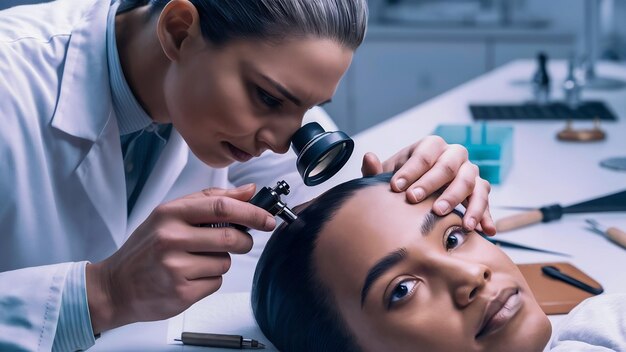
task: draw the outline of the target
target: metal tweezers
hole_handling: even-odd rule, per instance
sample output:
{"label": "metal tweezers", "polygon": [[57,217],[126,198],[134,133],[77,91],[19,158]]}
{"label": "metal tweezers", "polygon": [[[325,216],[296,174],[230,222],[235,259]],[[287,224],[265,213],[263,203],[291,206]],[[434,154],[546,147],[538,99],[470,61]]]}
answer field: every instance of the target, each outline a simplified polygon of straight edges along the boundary
{"label": "metal tweezers", "polygon": [[512,248],[519,249],[528,250],[545,253],[567,257],[571,257],[571,255],[564,253],[543,249],[519,244],[507,241],[496,239],[483,235],[484,238],[490,242],[498,246],[505,248]]}

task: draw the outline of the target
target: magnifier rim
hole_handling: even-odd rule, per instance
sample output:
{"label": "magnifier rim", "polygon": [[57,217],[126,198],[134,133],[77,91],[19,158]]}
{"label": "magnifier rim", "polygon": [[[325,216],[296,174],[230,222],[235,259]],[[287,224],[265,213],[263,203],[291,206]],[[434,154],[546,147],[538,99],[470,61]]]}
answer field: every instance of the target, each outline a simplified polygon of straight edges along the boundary
{"label": "magnifier rim", "polygon": [[[349,159],[352,153],[354,146],[354,141],[342,131],[336,131],[334,132],[325,132],[320,136],[313,139],[309,142],[298,156],[297,161],[297,166],[298,170],[301,175],[305,185],[310,186],[318,185],[335,175]],[[333,159],[327,168],[326,168],[317,175],[313,177],[310,176],[311,171],[320,164],[319,159],[341,144],[341,150],[338,154],[337,157]],[[322,141],[323,139],[327,139],[324,144],[326,146],[321,153],[316,150],[320,148],[313,148],[313,145]]]}

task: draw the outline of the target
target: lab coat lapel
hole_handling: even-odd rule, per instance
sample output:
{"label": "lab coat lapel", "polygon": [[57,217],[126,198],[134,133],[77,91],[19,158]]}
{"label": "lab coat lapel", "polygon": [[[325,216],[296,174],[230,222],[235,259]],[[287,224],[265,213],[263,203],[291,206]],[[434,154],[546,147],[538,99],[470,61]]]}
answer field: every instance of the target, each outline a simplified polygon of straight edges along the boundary
{"label": "lab coat lapel", "polygon": [[98,2],[83,18],[83,22],[73,29],[67,51],[56,109],[51,123],[52,127],[69,135],[85,140],[87,143],[75,143],[84,157],[79,161],[75,171],[89,199],[106,225],[106,229],[94,229],[94,231],[108,231],[118,246],[124,241],[126,224],[126,201],[125,182],[118,126],[112,107],[106,51],[106,23],[110,2]]}
{"label": "lab coat lapel", "polygon": [[115,116],[112,112],[102,134],[91,147],[85,157],[76,169],[76,173],[89,198],[106,225],[118,248],[125,242],[126,224],[126,203],[125,180],[119,136],[119,132]]}
{"label": "lab coat lapel", "polygon": [[180,134],[174,129],[172,129],[168,142],[161,154],[139,196],[128,219],[127,236],[131,234],[149,215],[156,206],[161,203],[182,171],[187,162],[188,154],[189,149]]}

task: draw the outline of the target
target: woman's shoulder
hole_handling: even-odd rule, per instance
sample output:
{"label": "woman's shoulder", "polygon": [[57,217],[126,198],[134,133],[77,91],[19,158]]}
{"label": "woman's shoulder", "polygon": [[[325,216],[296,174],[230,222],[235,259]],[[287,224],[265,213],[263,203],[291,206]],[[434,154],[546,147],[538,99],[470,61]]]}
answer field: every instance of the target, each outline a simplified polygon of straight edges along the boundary
{"label": "woman's shoulder", "polygon": [[[17,6],[0,11],[0,62],[4,63],[0,67],[0,113],[4,116],[12,116],[17,127],[24,127],[25,118],[30,121],[27,127],[36,121],[37,125],[48,124],[57,106],[62,84],[73,81],[64,77],[66,72],[69,78],[86,76],[74,72],[73,67],[84,66],[93,73],[82,80],[86,86],[99,83],[96,79],[102,71],[104,44],[107,14],[110,7],[110,0],[58,0],[45,3]],[[84,86],[73,84],[70,94],[81,94]],[[40,117],[38,122],[34,117]]]}
{"label": "woman's shoulder", "polygon": [[0,11],[0,42],[14,42],[23,39],[27,39],[33,42],[46,42],[55,36],[66,35],[70,35],[73,29],[82,22],[88,19],[91,12],[100,7],[109,7],[111,1],[85,0],[76,1],[74,0],[57,0],[49,2],[16,6]]}

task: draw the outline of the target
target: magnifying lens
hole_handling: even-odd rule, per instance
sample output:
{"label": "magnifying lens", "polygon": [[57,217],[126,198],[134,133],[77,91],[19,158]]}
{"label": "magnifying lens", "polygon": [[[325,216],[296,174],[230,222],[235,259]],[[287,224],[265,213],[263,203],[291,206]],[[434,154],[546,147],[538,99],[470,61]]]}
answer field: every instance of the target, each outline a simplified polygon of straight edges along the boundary
{"label": "magnifying lens", "polygon": [[[301,127],[291,138],[292,146],[298,156],[296,164],[299,173],[307,186],[315,186],[329,179],[343,167],[350,157],[354,148],[354,142],[348,135],[341,131],[327,132],[318,123],[312,122]],[[284,181],[279,181],[274,188],[263,187],[249,202],[266,210],[274,216],[278,216],[289,224],[298,218],[296,214],[281,200],[280,196],[289,194],[289,185]],[[247,230],[239,225],[235,225],[240,229]]]}
{"label": "magnifying lens", "polygon": [[306,186],[315,186],[327,180],[337,173],[345,164],[352,154],[354,147],[354,142],[348,135],[341,131],[327,132],[317,123],[311,122],[300,128],[293,136],[291,140],[294,151],[298,154],[297,163],[297,168]]}

